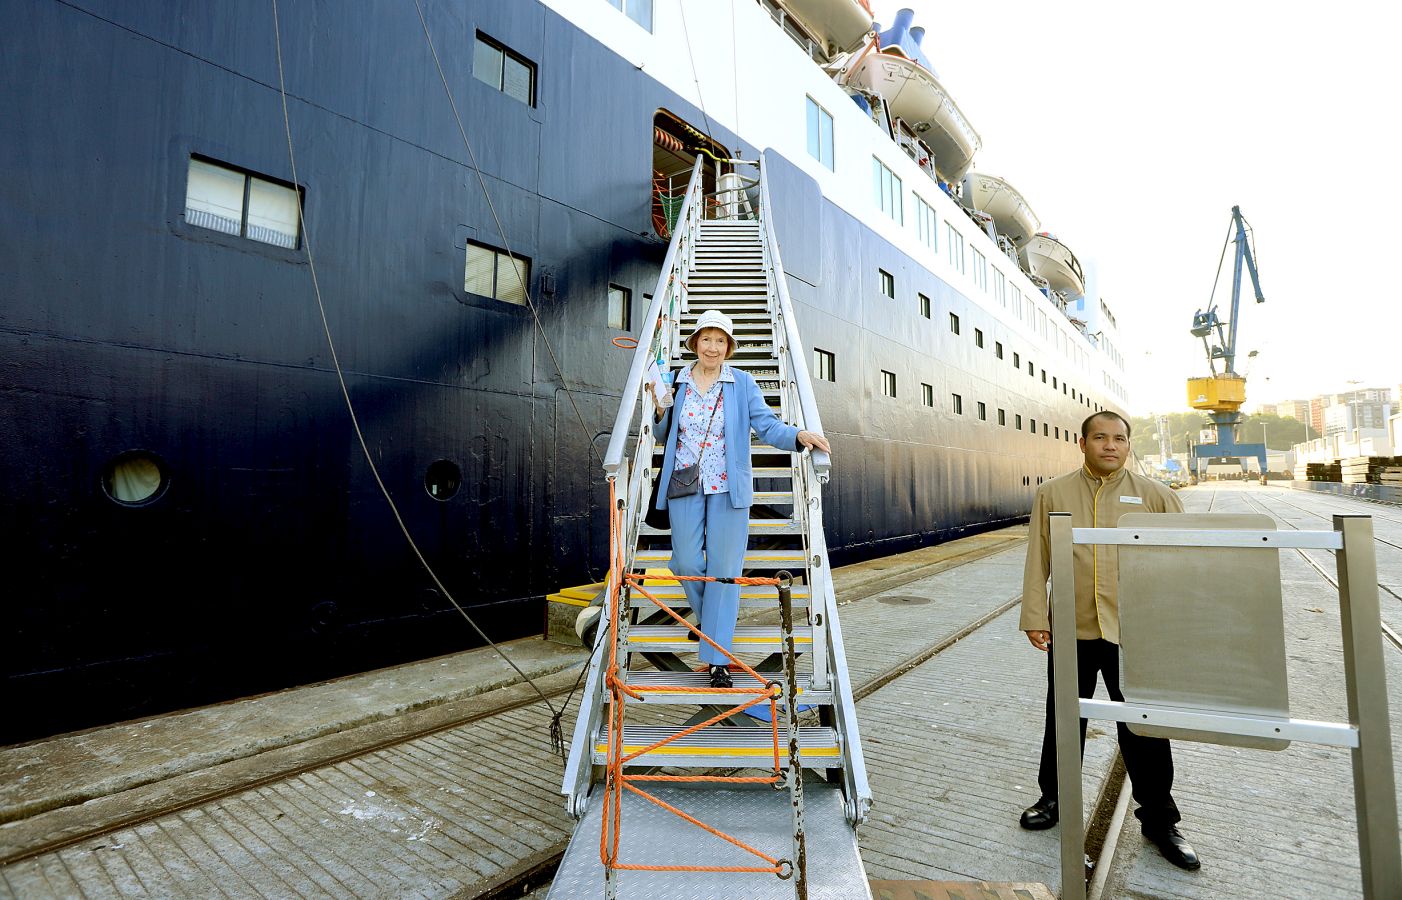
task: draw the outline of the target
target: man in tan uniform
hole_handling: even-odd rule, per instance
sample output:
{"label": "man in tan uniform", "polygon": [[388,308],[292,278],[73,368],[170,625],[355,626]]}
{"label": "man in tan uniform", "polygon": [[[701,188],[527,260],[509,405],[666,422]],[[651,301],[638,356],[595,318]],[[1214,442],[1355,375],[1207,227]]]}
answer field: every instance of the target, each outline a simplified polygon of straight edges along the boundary
{"label": "man in tan uniform", "polygon": [[[1130,451],[1130,425],[1114,412],[1099,412],[1084,420],[1080,445],[1085,460],[1081,469],[1045,483],[1037,490],[1031,515],[1020,624],[1033,646],[1046,653],[1051,645],[1047,584],[1050,570],[1049,513],[1070,512],[1073,527],[1113,527],[1125,512],[1183,512],[1178,496],[1162,484],[1125,469]],[[1117,563],[1115,547],[1074,546],[1074,560],[1079,696],[1092,697],[1098,674],[1103,676],[1111,700],[1123,701],[1119,686],[1119,625]],[[1187,869],[1200,868],[1198,856],[1176,827],[1181,818],[1172,797],[1173,764],[1168,740],[1135,735],[1122,723],[1117,723],[1119,743],[1132,785],[1142,832],[1170,862]],[[1048,692],[1039,777],[1041,798],[1021,815],[1020,825],[1031,830],[1050,828],[1058,822],[1055,723],[1053,702],[1051,653],[1048,653]],[[1081,719],[1081,740],[1083,748],[1087,720]]]}

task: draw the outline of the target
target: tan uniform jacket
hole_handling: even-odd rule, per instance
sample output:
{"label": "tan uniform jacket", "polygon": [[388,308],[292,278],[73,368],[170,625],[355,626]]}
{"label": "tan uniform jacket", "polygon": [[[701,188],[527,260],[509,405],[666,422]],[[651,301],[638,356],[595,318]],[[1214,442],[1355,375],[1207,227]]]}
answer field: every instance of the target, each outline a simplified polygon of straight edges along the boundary
{"label": "tan uniform jacket", "polygon": [[[1125,512],[1183,512],[1183,507],[1176,493],[1161,483],[1122,469],[1107,478],[1099,478],[1083,465],[1079,470],[1044,483],[1036,493],[1029,523],[1029,536],[1019,628],[1024,631],[1050,630],[1047,586],[1050,570],[1049,515],[1054,512],[1070,512],[1073,527],[1114,527]],[[1077,637],[1084,640],[1101,638],[1119,644],[1118,576],[1116,548],[1076,544],[1073,548]]]}

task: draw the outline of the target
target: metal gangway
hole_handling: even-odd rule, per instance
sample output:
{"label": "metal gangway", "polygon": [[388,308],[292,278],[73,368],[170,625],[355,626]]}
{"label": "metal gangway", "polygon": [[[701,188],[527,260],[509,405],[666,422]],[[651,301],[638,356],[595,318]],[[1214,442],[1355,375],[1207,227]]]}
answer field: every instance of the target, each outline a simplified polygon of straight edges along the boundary
{"label": "metal gangway", "polygon": [[[797,454],[762,444],[749,434],[755,487],[741,598],[732,650],[753,660],[732,665],[734,688],[711,688],[704,666],[696,672],[698,641],[689,639],[682,585],[665,571],[671,556],[669,533],[644,521],[665,448],[653,437],[654,406],[642,387],[650,360],[678,368],[695,357],[681,344],[704,309],[722,309],[734,322],[738,350],[728,364],[753,374],[768,403],[783,420],[815,433],[822,430],[779,252],[763,161],[723,160],[715,194],[702,192],[704,159],[698,156],[639,338],[604,463],[610,490],[611,568],[562,787],[570,813],[580,820],[551,887],[549,897],[869,897],[855,832],[871,804],[823,530],[822,485],[829,479],[830,459],[822,452]],[[744,624],[756,608],[781,611],[779,624]]]}

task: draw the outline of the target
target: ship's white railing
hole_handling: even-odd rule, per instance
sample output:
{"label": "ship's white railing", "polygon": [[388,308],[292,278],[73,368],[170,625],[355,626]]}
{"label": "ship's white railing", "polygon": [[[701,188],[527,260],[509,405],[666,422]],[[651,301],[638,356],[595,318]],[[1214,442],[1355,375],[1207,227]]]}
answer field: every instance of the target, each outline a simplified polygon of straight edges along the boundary
{"label": "ship's white railing", "polygon": [[[812,628],[813,688],[831,687],[836,730],[842,743],[844,788],[847,818],[855,826],[867,816],[872,800],[857,722],[823,526],[822,487],[830,478],[831,458],[826,452],[816,450],[794,456],[794,511],[803,528],[810,592],[809,621]],[[763,234],[763,256],[775,319],[774,341],[785,414],[796,418],[799,428],[821,434],[823,429],[812,386],[804,344],[801,339],[788,288],[775,227],[769,187],[762,157],[760,165],[758,216]]]}
{"label": "ship's white railing", "polygon": [[[704,158],[698,156],[638,340],[604,460],[604,472],[614,487],[613,499],[622,513],[619,539],[626,550],[626,564],[630,564],[650,493],[654,440],[651,425],[656,416],[652,398],[641,389],[649,360],[670,359],[676,346],[678,320],[686,301],[683,275],[689,267],[703,207],[701,192]],[[570,813],[577,818],[584,813],[591,785],[593,738],[602,724],[604,709],[603,673],[607,652],[593,653],[583,689],[562,785]],[[606,639],[613,598],[622,596],[617,587],[625,572],[609,570],[599,628],[599,639]],[[631,460],[624,458],[633,420],[641,405],[641,416],[636,445]]]}

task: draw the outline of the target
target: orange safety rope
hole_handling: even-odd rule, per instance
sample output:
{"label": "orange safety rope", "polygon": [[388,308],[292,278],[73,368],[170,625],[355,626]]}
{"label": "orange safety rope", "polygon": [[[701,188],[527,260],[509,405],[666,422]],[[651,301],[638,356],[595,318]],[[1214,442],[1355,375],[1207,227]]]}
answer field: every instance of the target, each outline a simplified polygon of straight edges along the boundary
{"label": "orange safety rope", "polygon": [[[774,785],[784,780],[781,765],[777,702],[782,693],[781,683],[766,678],[709,638],[646,589],[646,576],[624,571],[626,561],[621,537],[622,513],[615,495],[615,483],[610,481],[610,548],[614,574],[610,587],[610,653],[604,683],[613,696],[609,714],[605,793],[599,857],[606,869],[646,871],[766,873],[788,879],[794,870],[790,860],[775,858],[669,804],[636,786],[634,782],[744,783]],[[626,583],[698,637],[725,655],[735,667],[752,677],[760,686],[723,688],[654,687],[643,690],[629,687],[619,674],[617,634],[622,587]],[[767,701],[769,705],[773,751],[771,776],[645,775],[624,774],[623,766],[630,761]],[[765,861],[769,866],[645,865],[619,862],[622,793],[625,789]],[[642,700],[642,693],[686,693],[751,696],[747,700],[707,720],[625,755],[623,739],[625,696]],[[779,585],[779,578],[726,578],[669,575],[676,581],[719,581],[742,585]]]}

